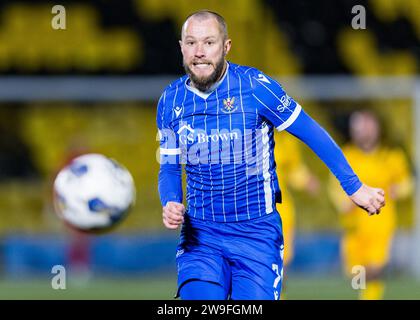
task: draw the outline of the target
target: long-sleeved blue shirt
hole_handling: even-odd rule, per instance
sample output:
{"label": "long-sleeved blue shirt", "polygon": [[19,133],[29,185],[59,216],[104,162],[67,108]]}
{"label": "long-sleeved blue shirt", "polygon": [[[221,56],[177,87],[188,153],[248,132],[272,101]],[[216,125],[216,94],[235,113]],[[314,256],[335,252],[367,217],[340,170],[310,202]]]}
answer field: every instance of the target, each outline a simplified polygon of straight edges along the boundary
{"label": "long-sleeved blue shirt", "polygon": [[207,92],[201,92],[189,85],[189,78],[185,76],[175,81],[166,88],[159,100],[157,114],[157,123],[160,139],[160,157],[159,190],[162,206],[169,201],[183,202],[182,182],[182,167],[184,163],[187,179],[187,214],[199,219],[226,222],[231,222],[252,219],[275,211],[275,203],[281,201],[281,194],[276,173],[273,130],[286,130],[306,143],[321,159],[335,175],[348,195],[352,194],[360,188],[361,182],[351,168],[340,149],[326,131],[304,112],[301,106],[292,98],[288,96],[278,82],[254,68],[228,63],[228,67],[222,79]]}

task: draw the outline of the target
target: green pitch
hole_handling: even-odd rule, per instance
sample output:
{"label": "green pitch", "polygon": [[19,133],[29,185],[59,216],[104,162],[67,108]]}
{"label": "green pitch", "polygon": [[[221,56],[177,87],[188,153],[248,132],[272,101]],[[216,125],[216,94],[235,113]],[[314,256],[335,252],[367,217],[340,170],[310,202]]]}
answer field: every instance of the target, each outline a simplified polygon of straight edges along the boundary
{"label": "green pitch", "polygon": [[[154,299],[172,300],[175,293],[176,278],[163,275],[127,278],[94,278],[87,280],[80,279],[66,282],[66,290],[53,290],[51,284],[51,279],[28,280],[24,279],[8,280],[0,280],[0,299],[125,299],[155,300]],[[332,277],[311,277],[299,275],[292,275],[288,277],[285,293],[288,300],[301,299],[357,299],[357,292],[351,288],[351,282],[338,276]],[[401,277],[389,279],[385,299],[420,299],[420,283],[408,278]]]}

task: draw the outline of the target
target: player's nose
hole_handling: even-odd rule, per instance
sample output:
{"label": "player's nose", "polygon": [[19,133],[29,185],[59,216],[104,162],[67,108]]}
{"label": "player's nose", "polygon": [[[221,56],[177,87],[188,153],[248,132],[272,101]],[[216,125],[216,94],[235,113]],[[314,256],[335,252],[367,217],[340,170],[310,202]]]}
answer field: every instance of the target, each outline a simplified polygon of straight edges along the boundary
{"label": "player's nose", "polygon": [[195,47],[195,57],[197,58],[201,58],[205,57],[205,53],[204,50],[203,45],[199,44]]}

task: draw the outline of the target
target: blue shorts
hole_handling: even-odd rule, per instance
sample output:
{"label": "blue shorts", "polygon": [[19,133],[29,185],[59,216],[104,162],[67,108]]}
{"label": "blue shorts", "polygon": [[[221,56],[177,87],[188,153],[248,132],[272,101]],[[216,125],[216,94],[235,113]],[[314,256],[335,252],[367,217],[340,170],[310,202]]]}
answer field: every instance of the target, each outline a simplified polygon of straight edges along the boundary
{"label": "blue shorts", "polygon": [[237,300],[276,300],[280,297],[283,268],[283,241],[281,219],[278,213],[274,211],[272,214],[250,220],[226,223],[207,221],[193,218],[186,215],[181,234],[176,256],[178,275],[178,296],[181,286],[188,281],[199,280],[217,283],[223,287],[226,293],[226,298]]}

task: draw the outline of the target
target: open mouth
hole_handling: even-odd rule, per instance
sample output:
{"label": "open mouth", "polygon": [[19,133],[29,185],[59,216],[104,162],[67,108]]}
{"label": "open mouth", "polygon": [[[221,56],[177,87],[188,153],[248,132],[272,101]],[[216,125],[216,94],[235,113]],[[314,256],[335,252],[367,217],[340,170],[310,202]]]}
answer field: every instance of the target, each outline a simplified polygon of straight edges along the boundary
{"label": "open mouth", "polygon": [[206,67],[211,65],[211,63],[203,62],[193,62],[193,66],[196,67],[203,68],[201,67]]}

